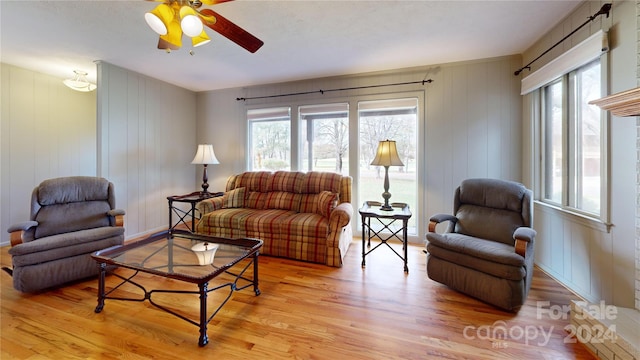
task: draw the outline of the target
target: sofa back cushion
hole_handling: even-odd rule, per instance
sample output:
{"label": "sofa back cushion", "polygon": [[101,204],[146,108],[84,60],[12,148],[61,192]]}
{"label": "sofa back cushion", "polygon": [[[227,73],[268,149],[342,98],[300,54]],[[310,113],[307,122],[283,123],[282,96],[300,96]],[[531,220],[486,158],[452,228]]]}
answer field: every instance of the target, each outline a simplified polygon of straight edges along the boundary
{"label": "sofa back cushion", "polygon": [[[327,172],[315,172],[277,171],[273,173],[265,171],[248,171],[243,173],[230,176],[226,182],[224,208],[241,207],[240,198],[232,199],[227,193],[235,189],[244,188],[244,207],[255,209],[281,209],[301,212],[316,213],[324,216],[328,209],[333,209],[334,203],[351,202],[351,194],[352,178],[335,173]],[[322,200],[318,195],[326,191],[334,196],[325,195]],[[284,193],[298,194],[298,196],[289,195]]]}
{"label": "sofa back cushion", "polygon": [[245,198],[245,207],[252,209],[265,209],[266,201],[269,193],[256,191],[252,191],[247,194]]}
{"label": "sofa back cushion", "polygon": [[326,190],[334,193],[339,193],[341,189],[341,179],[344,177],[340,174],[328,172],[316,172],[312,171],[307,173],[304,178],[296,192],[303,193],[303,194],[308,193],[316,194]]}
{"label": "sofa back cushion", "polygon": [[271,175],[267,182],[267,187],[266,191],[281,191],[295,193],[299,193],[297,189],[301,188],[303,182],[306,174],[302,172],[282,171],[277,171]]}
{"label": "sofa back cushion", "polygon": [[267,193],[265,204],[265,209],[273,209],[288,210],[298,212],[300,203],[301,194],[297,194],[292,192],[280,191],[272,191]]}
{"label": "sofa back cushion", "polygon": [[253,192],[256,191],[261,192],[265,192],[269,191],[268,186],[269,180],[273,173],[266,171],[257,171],[253,172],[249,171],[238,175],[235,179],[235,184],[234,188],[246,187],[249,192]]}

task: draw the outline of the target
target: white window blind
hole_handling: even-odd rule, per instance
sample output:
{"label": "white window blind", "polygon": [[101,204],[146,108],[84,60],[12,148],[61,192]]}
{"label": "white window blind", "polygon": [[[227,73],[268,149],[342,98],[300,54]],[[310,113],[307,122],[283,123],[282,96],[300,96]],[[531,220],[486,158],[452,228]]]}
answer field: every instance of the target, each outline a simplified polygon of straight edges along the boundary
{"label": "white window blind", "polygon": [[545,85],[561,76],[586,64],[595,59],[608,50],[608,40],[607,33],[600,29],[599,31],[564,53],[528,76],[521,80],[521,95],[524,95]]}

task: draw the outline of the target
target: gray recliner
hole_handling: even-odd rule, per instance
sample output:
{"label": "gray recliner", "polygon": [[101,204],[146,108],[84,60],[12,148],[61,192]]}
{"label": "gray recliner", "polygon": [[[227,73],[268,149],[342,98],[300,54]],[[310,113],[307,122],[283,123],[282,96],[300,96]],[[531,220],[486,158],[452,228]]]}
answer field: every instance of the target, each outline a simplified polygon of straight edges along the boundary
{"label": "gray recliner", "polygon": [[13,269],[5,269],[12,274],[14,288],[23,292],[35,292],[99,274],[97,264],[90,256],[93,252],[116,245],[122,245],[124,241],[123,210],[115,209],[115,197],[113,184],[104,178],[81,176],[75,176],[45,180],[32,191],[30,221],[13,225],[7,230],[11,235],[12,248],[8,251],[12,258]]}
{"label": "gray recliner", "polygon": [[[431,217],[427,237],[427,271],[428,277],[453,289],[508,311],[517,312],[526,300],[531,284],[534,262],[534,240],[537,233],[531,228],[533,221],[533,213],[532,192],[520,183],[495,179],[467,179],[455,191],[453,215],[439,214]],[[447,230],[443,233],[436,233],[436,224],[449,221]]]}

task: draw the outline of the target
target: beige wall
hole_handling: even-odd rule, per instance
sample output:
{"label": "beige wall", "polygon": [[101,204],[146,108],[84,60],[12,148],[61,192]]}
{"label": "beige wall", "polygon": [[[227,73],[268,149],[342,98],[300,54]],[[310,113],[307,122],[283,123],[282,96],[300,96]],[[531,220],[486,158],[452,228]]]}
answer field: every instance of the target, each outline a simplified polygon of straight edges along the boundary
{"label": "beige wall", "polygon": [[[420,99],[418,140],[421,147],[418,157],[419,191],[418,207],[411,210],[418,221],[418,235],[409,240],[422,243],[426,232],[426,220],[431,214],[452,211],[452,198],[455,189],[463,179],[471,177],[488,177],[520,180],[522,172],[522,152],[521,98],[519,94],[519,79],[512,74],[522,63],[519,55],[498,58],[372,73],[206,92],[198,94],[198,141],[212,142],[221,164],[212,167],[212,189],[222,189],[228,176],[246,170],[247,121],[246,110],[250,108],[287,105],[292,107],[292,116],[296,116],[298,105],[348,101],[350,112],[350,144],[358,143],[357,122],[357,101],[401,94],[416,96]],[[243,101],[235,101],[239,97],[257,97],[292,93],[419,81],[433,78],[433,83],[425,85],[407,85],[333,92]],[[350,174],[355,177],[353,193],[357,194],[357,151],[350,151]],[[362,204],[353,203],[356,209]]]}
{"label": "beige wall", "polygon": [[[538,231],[536,246],[536,264],[587,300],[596,302],[603,300],[610,304],[626,307],[634,307],[635,239],[635,224],[636,197],[629,194],[636,194],[636,146],[637,136],[635,121],[629,118],[620,118],[606,114],[609,134],[609,147],[610,221],[612,225],[610,229],[603,223],[567,213],[537,202],[535,208],[535,227]],[[637,46],[636,5],[636,1],[614,1],[610,17],[600,16],[546,56],[534,64],[533,71],[586,38],[600,29],[609,31],[610,52],[603,58],[608,79],[608,92],[613,93],[636,87]],[[523,64],[527,63],[575,29],[600,9],[604,1],[588,1],[579,6],[571,15],[552,29],[523,54]],[[524,98],[524,117],[525,127],[531,127],[531,94]],[[528,182],[537,182],[535,173],[531,172]]]}

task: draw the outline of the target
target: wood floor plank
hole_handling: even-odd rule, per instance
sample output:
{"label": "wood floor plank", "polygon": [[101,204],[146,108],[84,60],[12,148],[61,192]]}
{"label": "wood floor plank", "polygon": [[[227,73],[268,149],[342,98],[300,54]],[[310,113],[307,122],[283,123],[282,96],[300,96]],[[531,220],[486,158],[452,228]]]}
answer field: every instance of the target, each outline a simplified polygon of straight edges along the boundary
{"label": "wood floor plank", "polygon": [[[595,359],[583,344],[570,342],[564,329],[569,323],[568,316],[555,319],[540,311],[540,307],[567,306],[577,297],[538,269],[534,273],[533,286],[526,303],[518,314],[506,313],[430,280],[426,275],[423,246],[409,246],[409,274],[403,273],[403,262],[384,246],[368,255],[366,268],[361,267],[361,241],[355,238],[341,268],[264,256],[260,257],[260,296],[255,296],[251,288],[236,292],[209,324],[208,333],[211,342],[206,347],[198,347],[198,327],[156,308],[148,302],[130,302],[107,300],[103,311],[97,315],[94,311],[97,301],[97,279],[91,279],[39,294],[22,294],[13,289],[10,276],[5,273],[0,274],[0,358],[5,359],[172,359],[178,358],[263,359],[541,359]],[[157,300],[197,320],[198,296],[166,294]],[[183,289],[195,286],[144,274],[138,279],[150,288]],[[2,266],[11,266],[7,246],[0,250]],[[223,295],[213,295],[209,301],[221,301]]]}

